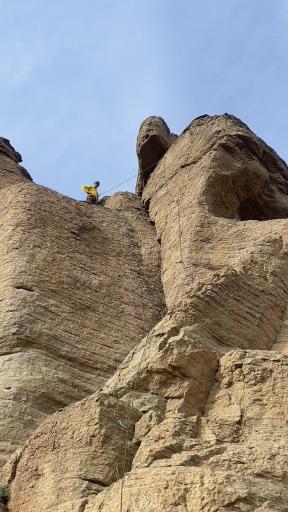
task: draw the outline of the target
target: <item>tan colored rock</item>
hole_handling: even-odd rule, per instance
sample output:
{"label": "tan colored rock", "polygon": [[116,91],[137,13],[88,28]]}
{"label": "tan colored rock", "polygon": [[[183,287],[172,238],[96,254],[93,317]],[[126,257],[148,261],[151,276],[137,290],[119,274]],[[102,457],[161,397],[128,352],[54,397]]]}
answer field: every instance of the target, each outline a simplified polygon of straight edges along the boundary
{"label": "tan colored rock", "polygon": [[35,433],[15,462],[8,464],[3,475],[8,483],[13,480],[10,508],[27,512],[37,510],[78,510],[80,506],[88,496],[97,493],[124,475],[131,467],[132,461],[137,449],[132,443],[135,421],[140,417],[138,412],[120,401],[100,393],[96,393],[78,403],[67,408],[63,411],[49,417]]}
{"label": "tan colored rock", "polygon": [[127,192],[116,192],[113,196],[109,196],[105,198],[104,202],[104,206],[107,208],[127,211],[128,210],[140,210],[143,214],[143,206],[140,198],[135,195],[135,194]]}
{"label": "tan colored rock", "polygon": [[[123,482],[123,510],[137,512],[154,512],[162,510],[166,512],[227,511],[286,511],[288,500],[287,474],[288,394],[288,359],[284,356],[265,351],[233,351],[222,357],[218,379],[210,396],[202,422],[202,427],[197,430],[197,423],[191,418],[168,418],[152,431],[140,447],[134,460],[138,467],[128,474]],[[119,512],[120,483],[117,483],[97,496],[89,499],[85,512]],[[144,466],[152,462],[152,467],[140,469],[141,460]]]}
{"label": "tan colored rock", "polygon": [[239,482],[239,474],[231,472],[229,476],[220,472],[207,469],[198,471],[197,468],[183,467],[169,467],[164,469],[154,468],[137,470],[129,475],[121,490],[121,483],[114,484],[110,489],[91,499],[86,507],[84,512],[118,512],[121,492],[122,491],[123,511],[144,512],[199,512],[236,512],[240,511],[259,512],[278,512],[287,510],[287,490],[276,480],[267,481],[264,487],[257,478],[251,481],[248,477]]}
{"label": "tan colored rock", "polygon": [[0,464],[17,448],[21,446],[42,421],[51,413],[94,392],[107,380],[127,354],[162,316],[164,307],[160,274],[159,246],[155,239],[155,231],[144,211],[137,209],[118,211],[73,200],[33,183],[25,178],[19,165],[2,153],[0,145],[0,184],[1,194],[0,217],[0,410]]}
{"label": "tan colored rock", "polygon": [[135,426],[135,429],[133,441],[137,444],[146,438],[146,437],[156,425],[158,425],[164,420],[164,415],[161,411],[152,409],[147,412],[143,414],[141,418]]}
{"label": "tan colored rock", "polygon": [[141,197],[144,188],[151,174],[161,159],[169,148],[177,138],[177,135],[171,133],[165,121],[161,117],[151,116],[142,123],[139,130],[136,149],[139,165],[139,170],[136,187],[136,194]]}
{"label": "tan colored rock", "polygon": [[[165,317],[146,338],[127,357],[113,376],[104,387],[104,391],[127,401],[127,390],[132,398],[128,403],[134,407],[138,408],[137,393],[133,402],[133,393],[137,392],[146,393],[150,396],[159,396],[166,401],[166,412],[173,413],[178,412],[191,416],[196,415],[203,412],[210,389],[213,383],[217,368],[220,349],[208,340],[200,337],[194,329],[190,327],[179,328]],[[149,411],[154,409],[154,404],[151,400]]]}
{"label": "tan colored rock", "polygon": [[[101,486],[108,485],[122,476],[120,470],[116,471],[116,461],[127,449],[123,440],[123,432],[118,433],[117,419],[126,425],[133,424],[129,428],[129,435],[134,444],[130,446],[130,457],[127,450],[127,469],[130,469],[133,457],[135,468],[149,465],[154,461],[181,449],[187,449],[196,443],[189,439],[189,435],[196,437],[198,429],[198,417],[190,417],[192,413],[203,411],[210,389],[213,384],[218,362],[218,354],[214,346],[207,346],[197,338],[193,339],[193,329],[184,327],[178,333],[176,328],[163,321],[126,359],[104,388],[104,407],[107,414],[103,414],[103,422],[99,425],[98,416],[98,409],[102,410],[97,394],[90,397],[48,418],[27,443],[23,453],[9,461],[0,474],[0,480],[12,483],[12,496],[11,507],[14,512],[24,509],[28,512],[32,512],[42,505],[44,510],[63,511],[71,511],[81,505],[83,499],[103,490]],[[41,494],[41,489],[50,489],[52,484],[55,488],[55,497],[49,497],[49,493]],[[113,441],[108,437],[111,426],[119,437],[118,441]],[[107,431],[108,446],[102,446],[103,430]],[[61,480],[58,469],[59,460],[61,471],[66,477]],[[177,407],[166,407],[176,399]],[[93,462],[97,456],[98,450],[100,459],[95,466]],[[111,476],[111,480],[102,476],[106,472]],[[52,438],[55,446],[51,452],[50,446]],[[35,463],[40,469],[34,474]],[[87,485],[87,480],[98,485]],[[91,436],[96,440],[91,446]],[[83,479],[83,467],[87,473]],[[101,458],[100,453],[107,454]]]}
{"label": "tan colored rock", "polygon": [[275,339],[275,342],[272,347],[272,350],[288,355],[288,307],[287,307],[285,312],[281,326],[277,335]]}
{"label": "tan colored rock", "polygon": [[179,414],[174,415],[164,419],[160,424],[155,426],[144,436],[133,462],[133,469],[149,466],[156,460],[161,459],[168,459],[176,453],[180,453],[188,450],[195,445],[194,437],[197,437],[198,431],[199,421],[197,416],[193,417],[186,417]]}
{"label": "tan colored rock", "polygon": [[158,238],[161,242],[162,279],[168,311],[174,316],[175,322],[184,325],[198,325],[201,332],[205,331],[210,338],[222,344],[237,347],[267,349],[274,343],[287,303],[287,254],[288,224],[285,218],[288,214],[288,168],[276,153],[250,131],[246,125],[232,116],[210,116],[194,120],[166,153],[150,176],[143,193],[143,200],[149,208],[150,216],[155,225]]}
{"label": "tan colored rock", "polygon": [[[141,127],[138,140],[139,168],[138,193],[143,189],[143,202],[156,229],[161,248],[162,279],[168,312],[144,339],[134,347],[123,362],[102,389],[103,403],[93,409],[97,394],[49,417],[28,441],[23,451],[13,455],[1,472],[0,481],[9,481],[12,486],[11,512],[43,512],[160,512],[223,512],[286,511],[288,501],[287,476],[288,374],[288,358],[277,351],[285,336],[287,301],[288,171],[285,163],[240,121],[231,115],[196,118],[173,144],[159,145],[159,129],[168,140],[169,130],[161,120],[155,139],[148,139],[155,126],[154,119]],[[100,226],[107,230],[105,219],[118,218],[117,230],[123,225],[137,243],[145,265],[157,275],[158,268],[153,255],[154,240],[144,237],[146,223],[154,231],[139,202],[131,195],[118,194],[105,200]],[[110,444],[102,434],[117,426],[105,412],[102,423],[98,421],[98,410],[106,409],[106,405],[123,412],[124,424],[132,417],[129,429],[129,473],[122,477],[113,473],[119,449],[118,433]],[[157,164],[145,177],[142,156],[153,152],[156,143]],[[91,486],[82,487],[82,469],[88,467]],[[138,316],[144,314],[149,295],[145,288]],[[58,445],[51,459],[46,446],[56,437]],[[60,480],[57,462],[61,461],[64,478]],[[93,423],[94,444],[91,449],[90,427]],[[81,438],[74,451],[72,440]],[[75,490],[69,481],[70,469],[72,473]],[[40,438],[44,450],[36,448]],[[52,483],[55,497],[50,497]],[[41,474],[33,470],[41,466]]]}
{"label": "tan colored rock", "polygon": [[[277,220],[287,217],[287,167],[283,161],[242,123],[229,115],[195,120],[162,158],[147,182],[143,195],[161,242],[162,276],[166,300],[171,319],[177,325],[191,325],[194,332],[204,343],[207,350],[213,345],[224,353],[228,346],[265,349],[273,346],[287,303],[287,220]],[[275,379],[268,379],[269,387],[258,387],[254,415],[258,425],[247,443],[240,446],[243,411],[237,399],[231,399],[230,385],[226,383],[215,404],[211,393],[211,412],[201,420],[198,441],[190,435],[190,441],[195,447],[183,451],[184,442],[190,442],[187,434],[177,436],[177,427],[169,435],[164,424],[171,422],[172,414],[181,414],[179,410],[169,410],[168,402],[166,408],[167,419],[152,428],[143,439],[134,461],[136,466],[152,464],[152,468],[141,473],[138,486],[138,471],[132,472],[125,483],[128,488],[123,506],[134,511],[175,510],[224,510],[286,510],[287,496],[283,469],[278,472],[277,461],[280,467],[287,460],[282,440],[287,434],[282,416],[277,424],[259,415],[258,400],[264,402],[262,407],[268,411],[278,393],[283,399],[286,393],[284,379],[273,355],[265,352],[264,361],[252,358],[251,379],[258,374],[257,366],[261,366],[260,381],[275,368]],[[114,506],[114,486],[91,501],[93,510],[117,510],[117,498]],[[189,484],[183,486],[183,469],[173,472],[165,482],[167,467],[174,464],[180,466],[195,465],[190,471]],[[275,462],[272,472],[259,481],[258,472],[267,467],[266,459],[271,457],[269,439],[274,441]],[[118,375],[118,389],[121,394],[121,370],[128,376],[128,358],[110,382],[115,383]],[[255,389],[250,389],[250,381],[245,392],[253,402]],[[278,404],[286,418],[288,407]],[[216,459],[212,471],[207,462]],[[242,463],[247,461],[247,465],[241,474]],[[266,432],[266,436],[258,435],[257,430]],[[230,465],[225,462],[226,448]],[[172,453],[178,441],[179,451]],[[162,460],[158,456],[162,448],[164,456]],[[239,463],[241,449],[245,455]],[[157,472],[153,475],[153,465],[157,465]],[[180,478],[175,485],[175,473]],[[138,494],[137,501],[133,499],[134,492]],[[162,382],[157,389],[162,392]]]}
{"label": "tan colored rock", "polygon": [[18,164],[18,163],[22,162],[22,157],[20,153],[16,152],[14,148],[11,144],[9,140],[2,137],[0,137],[0,151],[1,155],[4,155]]}

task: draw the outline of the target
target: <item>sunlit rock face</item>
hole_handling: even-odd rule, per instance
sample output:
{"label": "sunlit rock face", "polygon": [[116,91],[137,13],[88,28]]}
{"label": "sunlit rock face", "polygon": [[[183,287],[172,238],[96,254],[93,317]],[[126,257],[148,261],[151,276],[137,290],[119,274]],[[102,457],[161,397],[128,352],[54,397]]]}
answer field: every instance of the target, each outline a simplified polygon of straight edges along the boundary
{"label": "sunlit rock face", "polygon": [[287,223],[288,207],[287,194],[288,172],[286,164],[262,140],[258,138],[238,119],[227,114],[222,116],[204,116],[193,121],[162,158],[149,178],[143,193],[143,201],[149,209],[151,219],[155,224],[158,238],[161,244],[162,280],[168,310],[184,323],[192,323],[208,333],[211,338],[221,343],[244,348],[271,348],[286,305],[287,273]]}
{"label": "sunlit rock face", "polygon": [[89,205],[66,197],[46,188],[33,184],[30,178],[17,163],[21,158],[5,139],[0,139],[0,187],[1,191],[0,218],[1,227],[0,236],[0,461],[4,462],[7,456],[20,446],[47,415],[92,393],[103,384],[133,347],[163,315],[164,304],[160,274],[160,253],[153,226],[142,208],[131,208],[131,204],[139,205],[136,197],[130,198],[129,208],[120,210]]}
{"label": "sunlit rock face", "polygon": [[[34,236],[47,269],[50,253],[39,242],[42,232],[49,231],[50,217],[42,217],[45,203],[48,211],[55,210],[56,198],[61,205],[61,217],[68,224],[75,206],[81,219],[97,227],[93,244],[101,234],[102,245],[97,248],[97,258],[103,258],[106,278],[113,273],[111,259],[119,261],[104,307],[114,311],[114,294],[122,293],[122,308],[117,317],[103,317],[102,327],[108,341],[103,349],[100,343],[90,352],[89,330],[78,334],[78,360],[71,349],[64,358],[63,349],[68,343],[62,329],[63,346],[46,338],[40,351],[35,335],[33,348],[16,330],[31,325],[24,315],[22,302],[15,304],[13,318],[23,312],[13,336],[7,314],[7,340],[16,339],[16,354],[25,352],[28,365],[34,364],[36,376],[42,356],[49,354],[57,364],[65,360],[67,383],[74,384],[72,367],[81,357],[85,364],[86,395],[94,391],[86,371],[102,357],[110,371],[94,379],[102,389],[48,417],[1,469],[0,481],[11,486],[10,508],[14,512],[150,512],[286,511],[288,499],[287,480],[288,369],[287,248],[288,234],[287,167],[281,158],[236,117],[226,114],[221,116],[202,116],[194,120],[179,137],[174,136],[161,118],[151,117],[142,123],[137,140],[139,164],[137,195],[121,193],[104,200],[102,209],[81,204],[35,186],[16,173],[18,186],[21,180],[23,222],[35,227],[15,249],[21,256]],[[41,300],[51,308],[61,293],[73,303],[76,292],[78,308],[98,297],[97,307],[106,297],[98,276],[97,287],[78,292],[76,276],[70,269],[71,289],[59,285],[50,269]],[[73,263],[78,262],[76,246],[70,260],[67,230],[60,248],[51,253],[63,255],[60,276]],[[25,292],[26,310],[34,311],[29,302],[34,297],[26,260],[22,267],[21,293]],[[128,303],[134,316],[122,326],[123,302]],[[122,354],[115,359],[119,345],[113,341],[120,334],[125,344]],[[28,374],[20,360],[17,371],[19,382]],[[25,205],[26,189],[34,197],[33,208]],[[90,243],[94,230],[87,230],[87,254],[92,252]],[[39,402],[36,387],[31,386],[30,398]],[[13,235],[12,229],[2,247],[9,248]],[[163,310],[159,255],[161,259],[161,274],[166,310]],[[43,307],[41,321],[53,321]],[[20,339],[25,341],[27,349],[19,351]],[[26,214],[37,208],[38,218]],[[9,272],[7,282],[20,274]],[[14,193],[10,201],[20,209]],[[82,238],[85,231],[72,228]],[[81,255],[86,246],[81,238]],[[45,382],[45,370],[38,384]],[[128,331],[133,340],[128,347]],[[51,391],[51,381],[45,387]]]}

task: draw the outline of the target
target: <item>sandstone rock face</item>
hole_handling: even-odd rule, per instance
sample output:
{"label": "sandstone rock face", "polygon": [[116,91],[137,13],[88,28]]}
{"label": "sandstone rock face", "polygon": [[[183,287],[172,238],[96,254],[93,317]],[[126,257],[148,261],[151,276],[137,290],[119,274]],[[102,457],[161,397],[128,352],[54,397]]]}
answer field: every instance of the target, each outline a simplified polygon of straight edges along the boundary
{"label": "sandstone rock face", "polygon": [[[287,511],[288,495],[287,477],[288,463],[287,439],[288,411],[287,306],[288,168],[277,154],[235,117],[226,114],[222,116],[203,116],[193,121],[179,138],[172,137],[165,122],[158,118],[149,118],[141,126],[137,143],[140,169],[137,190],[144,204],[132,194],[119,193],[103,202],[105,208],[88,209],[92,216],[97,213],[98,229],[106,235],[110,218],[117,219],[118,242],[123,225],[131,234],[141,256],[141,266],[153,275],[157,318],[153,324],[151,296],[143,286],[142,302],[131,321],[131,338],[134,328],[138,336],[127,356],[108,380],[108,371],[98,383],[103,386],[100,391],[48,417],[20,449],[14,453],[0,472],[0,482],[11,485],[10,509],[14,512],[197,512],[255,512]],[[167,311],[159,323],[162,307],[158,286],[159,272],[156,236],[161,249],[161,273]],[[111,340],[116,326],[112,323],[107,328],[107,365],[116,349]],[[87,350],[86,367],[90,365],[89,339],[79,334],[79,344]],[[148,326],[147,314],[148,302],[150,324],[140,342],[140,319]],[[157,157],[148,174],[143,172],[152,154]],[[131,242],[127,242],[126,269],[132,255]],[[21,182],[31,191],[36,187],[21,176]],[[19,375],[23,376],[23,365],[19,364]],[[2,246],[9,247],[10,235]],[[30,395],[32,401],[36,393],[34,387]],[[107,248],[114,241],[107,237]],[[150,285],[145,273],[145,288]],[[35,374],[40,361],[35,360]],[[44,222],[40,216],[39,231]],[[150,223],[145,213],[149,209]],[[57,350],[54,360],[60,360]],[[102,353],[97,345],[95,353]]]}
{"label": "sandstone rock face", "polygon": [[17,163],[20,163],[22,160],[22,156],[17,152],[15,150],[11,144],[9,140],[2,137],[0,137],[0,151],[1,155],[4,155],[8,157],[12,160]]}
{"label": "sandstone rock face", "polygon": [[[144,452],[143,443],[138,451],[136,468],[125,477],[123,489],[123,509],[138,512],[162,510],[166,512],[209,511],[258,511],[287,510],[288,497],[287,478],[287,421],[288,415],[287,384],[288,360],[285,356],[265,351],[238,351],[230,352],[221,359],[219,372],[209,397],[204,415],[200,418],[188,417],[179,414],[172,416],[153,428],[145,440],[146,446]],[[85,512],[118,512],[120,484],[118,483],[90,500]],[[140,449],[143,455],[139,459]]]}
{"label": "sandstone rock face", "polygon": [[287,306],[285,313],[282,323],[281,328],[278,333],[276,337],[274,345],[273,344],[272,349],[283,354],[288,355],[288,308]]}
{"label": "sandstone rock face", "polygon": [[[120,401],[100,393],[91,396],[55,415],[51,415],[48,419],[35,434],[24,449],[14,466],[6,468],[8,481],[13,475],[7,471],[14,471],[14,488],[18,490],[13,495],[10,503],[11,509],[28,511],[37,510],[77,510],[86,502],[85,497],[100,491],[123,476],[124,472],[129,471],[137,449],[131,442],[135,421],[139,418],[139,413]],[[121,426],[125,424],[126,429]]]}
{"label": "sandstone rock face", "polygon": [[198,325],[200,330],[222,344],[244,348],[271,348],[287,303],[287,246],[288,224],[284,218],[288,215],[288,201],[286,189],[288,181],[288,170],[283,161],[242,123],[231,115],[196,118],[171,147],[150,177],[143,193],[143,199],[149,206],[150,216],[155,223],[158,238],[161,242],[162,270],[162,279],[168,311],[184,324]]}
{"label": "sandstone rock face", "polygon": [[[143,391],[132,397],[133,409],[125,393],[121,400],[111,397],[112,391],[116,394],[120,392],[113,384],[113,379],[109,382],[110,394],[95,395],[48,419],[33,436],[16,462],[6,469],[7,481],[14,478],[11,507],[14,511],[22,510],[33,511],[42,506],[44,510],[68,511],[84,509],[93,512],[118,512],[121,498],[124,510],[134,510],[138,512],[161,510],[171,512],[178,509],[182,512],[198,510],[211,511],[241,510],[254,511],[286,510],[288,494],[286,478],[287,471],[288,361],[286,356],[274,352],[234,350],[222,356],[216,378],[210,380],[210,391],[203,413],[195,415],[196,410],[186,411],[169,408],[169,398]],[[136,421],[135,431],[148,410],[161,411],[161,416],[144,434],[139,447],[139,438],[132,443],[131,432]],[[132,377],[135,364],[131,355],[119,368],[117,377],[122,378],[120,394],[132,387],[128,380],[129,368]],[[126,470],[133,469],[121,480],[103,491],[104,486],[117,479],[116,465],[123,463],[125,449],[128,453]],[[151,336],[147,352],[147,361],[152,359],[150,350],[159,355]],[[116,422],[118,418],[128,427],[128,441]],[[159,376],[159,368],[152,364],[150,376]],[[195,378],[194,385],[195,395],[201,388],[201,383]],[[167,356],[167,368],[171,368],[171,359]],[[205,357],[201,365],[205,371]],[[142,374],[142,387],[145,380]]]}
{"label": "sandstone rock face", "polygon": [[92,393],[104,383],[131,349],[162,316],[164,307],[160,274],[159,246],[155,239],[154,229],[143,210],[134,208],[128,212],[96,207],[64,197],[57,193],[34,184],[26,179],[16,162],[0,152],[1,222],[0,247],[0,339],[0,462],[22,444],[47,415]]}
{"label": "sandstone rock face", "polygon": [[137,140],[137,145],[136,149],[139,163],[139,170],[136,187],[136,194],[141,197],[144,188],[151,174],[159,161],[163,156],[171,145],[177,139],[176,135],[171,133],[168,126],[161,117],[151,116],[141,124]]}

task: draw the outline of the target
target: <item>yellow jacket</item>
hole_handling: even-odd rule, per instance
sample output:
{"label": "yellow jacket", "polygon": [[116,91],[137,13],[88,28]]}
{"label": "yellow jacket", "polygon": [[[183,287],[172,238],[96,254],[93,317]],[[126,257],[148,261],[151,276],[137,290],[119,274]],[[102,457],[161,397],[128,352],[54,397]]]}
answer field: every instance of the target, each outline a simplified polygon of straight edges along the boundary
{"label": "yellow jacket", "polygon": [[97,200],[99,199],[99,195],[97,190],[94,186],[88,185],[82,185],[81,188],[85,193],[91,196],[96,198]]}

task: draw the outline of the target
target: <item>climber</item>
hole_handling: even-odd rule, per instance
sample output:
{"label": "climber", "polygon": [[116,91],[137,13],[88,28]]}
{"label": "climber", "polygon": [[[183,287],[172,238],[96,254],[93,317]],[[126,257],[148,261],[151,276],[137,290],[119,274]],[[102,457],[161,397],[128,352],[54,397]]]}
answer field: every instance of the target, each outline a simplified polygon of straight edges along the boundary
{"label": "climber", "polygon": [[99,201],[99,195],[98,190],[97,190],[100,184],[100,182],[98,181],[96,181],[92,184],[94,185],[82,185],[81,187],[83,191],[87,194],[86,201],[91,204],[97,204]]}

